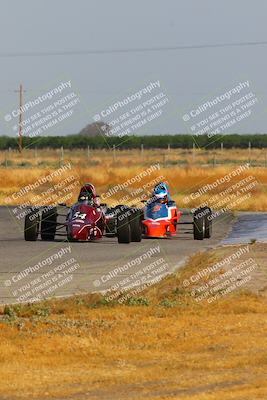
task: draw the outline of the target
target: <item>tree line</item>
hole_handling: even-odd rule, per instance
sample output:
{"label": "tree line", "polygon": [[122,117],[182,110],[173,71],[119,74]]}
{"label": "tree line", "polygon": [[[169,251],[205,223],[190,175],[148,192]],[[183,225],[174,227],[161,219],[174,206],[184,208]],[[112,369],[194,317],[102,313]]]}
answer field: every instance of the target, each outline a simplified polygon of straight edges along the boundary
{"label": "tree line", "polygon": [[[50,136],[34,138],[26,137],[23,138],[23,146],[29,148],[49,148],[56,149],[62,147],[69,149],[76,148],[87,148],[88,146],[92,149],[97,149],[117,147],[123,149],[130,149],[139,148],[143,145],[144,148],[168,148],[169,145],[172,148],[179,148],[190,149],[192,146],[210,149],[220,148],[223,144],[223,148],[247,148],[250,146],[254,148],[263,148],[267,147],[267,134],[248,134],[244,135],[234,134],[228,134],[224,136],[213,136],[211,140],[206,134],[198,137],[193,137],[192,135],[180,134],[176,135],[160,135],[138,136],[112,137],[100,136],[89,137],[85,135]],[[14,137],[0,136],[0,150],[14,149],[18,149],[18,139]]]}

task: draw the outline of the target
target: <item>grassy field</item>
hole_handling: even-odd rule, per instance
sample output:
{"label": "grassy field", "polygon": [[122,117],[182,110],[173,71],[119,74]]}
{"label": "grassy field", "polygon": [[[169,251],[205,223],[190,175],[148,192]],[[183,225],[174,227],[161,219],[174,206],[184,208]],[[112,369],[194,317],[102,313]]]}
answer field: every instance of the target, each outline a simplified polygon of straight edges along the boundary
{"label": "grassy field", "polygon": [[[0,397],[4,399],[22,398],[61,399],[171,399],[212,400],[223,399],[254,400],[267,398],[266,368],[267,364],[266,319],[267,310],[266,289],[259,295],[249,291],[235,292],[212,304],[197,303],[183,284],[191,275],[221,259],[222,255],[213,251],[207,254],[198,254],[190,259],[186,268],[165,279],[155,287],[149,288],[137,298],[132,298],[127,304],[109,303],[99,295],[91,295],[60,300],[54,300],[26,306],[11,306],[1,309],[0,326],[0,372],[1,376]],[[251,245],[256,255],[258,245]]]}
{"label": "grassy field", "polygon": [[[71,170],[53,180],[53,184],[61,181],[69,175],[74,175],[77,185],[71,189],[67,204],[76,200],[80,185],[89,181],[93,182],[97,188],[99,194],[105,193],[114,186],[124,183],[145,171],[152,165],[158,165],[158,169],[148,176],[143,176],[141,180],[132,182],[119,190],[110,197],[101,200],[109,202],[138,203],[141,198],[145,198],[150,195],[153,184],[157,179],[169,181],[172,195],[181,207],[196,207],[203,203],[209,204],[212,208],[222,208],[215,199],[211,200],[212,196],[219,194],[224,198],[224,191],[241,180],[252,176],[257,184],[249,190],[250,196],[235,204],[230,202],[229,209],[240,210],[267,211],[267,198],[266,194],[267,176],[267,168],[265,168],[265,154],[260,150],[243,150],[234,149],[214,152],[201,150],[177,150],[165,151],[147,150],[143,153],[139,150],[108,151],[92,150],[87,155],[87,150],[64,151],[64,159],[60,151],[43,151],[26,150],[20,155],[14,152],[0,154],[1,165],[0,172],[1,185],[0,192],[0,204],[35,204],[34,198],[39,192],[48,190],[51,183],[43,185],[7,202],[6,197],[26,186],[51,173],[60,166],[71,163]],[[206,185],[213,183],[236,169],[241,165],[251,165],[240,175],[232,178],[230,182],[224,182],[196,197],[190,195]],[[139,196],[133,194],[139,190]],[[55,202],[60,202],[60,197]],[[263,166],[255,166],[259,163]],[[45,196],[46,201],[49,196]]]}

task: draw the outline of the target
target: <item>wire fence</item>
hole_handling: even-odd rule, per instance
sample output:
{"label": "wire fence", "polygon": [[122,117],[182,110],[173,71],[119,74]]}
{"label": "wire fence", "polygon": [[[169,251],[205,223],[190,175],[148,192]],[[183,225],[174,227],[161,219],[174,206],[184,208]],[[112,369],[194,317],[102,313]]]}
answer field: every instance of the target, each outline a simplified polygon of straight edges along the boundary
{"label": "wire fence", "polygon": [[222,145],[220,149],[212,150],[198,149],[193,146],[192,149],[172,149],[170,145],[165,149],[153,149],[145,148],[142,144],[140,149],[119,149],[114,146],[109,149],[91,149],[89,147],[82,149],[64,149],[64,147],[57,149],[40,149],[36,148],[23,150],[22,155],[15,150],[11,149],[0,152],[0,168],[54,168],[70,162],[74,165],[85,167],[100,166],[108,165],[115,166],[122,166],[145,165],[156,162],[167,168],[176,166],[183,167],[201,166],[202,167],[215,167],[231,165],[235,165],[247,162],[252,167],[260,167],[267,168],[267,148],[260,149],[249,146],[248,149],[224,149]]}

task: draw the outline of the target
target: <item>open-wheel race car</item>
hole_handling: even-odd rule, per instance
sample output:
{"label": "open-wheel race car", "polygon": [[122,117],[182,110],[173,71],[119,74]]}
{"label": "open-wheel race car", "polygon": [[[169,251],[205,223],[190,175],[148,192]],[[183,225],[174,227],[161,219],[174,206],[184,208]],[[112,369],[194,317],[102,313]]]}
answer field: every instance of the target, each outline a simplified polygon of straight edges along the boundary
{"label": "open-wheel race car", "polygon": [[211,237],[212,229],[211,210],[207,207],[198,208],[193,214],[192,222],[181,222],[182,211],[178,209],[175,202],[170,199],[167,185],[160,183],[154,190],[154,194],[151,199],[147,200],[143,208],[130,207],[126,205],[118,205],[110,208],[105,204],[100,204],[100,199],[95,190],[93,184],[86,184],[81,188],[77,203],[68,208],[65,204],[58,205],[58,207],[38,207],[30,209],[25,218],[24,237],[26,241],[36,241],[40,234],[41,240],[54,240],[56,236],[63,237],[70,241],[89,241],[98,240],[105,236],[110,237],[117,237],[119,243],[139,242],[144,238],[166,238],[174,236],[178,233],[178,225],[191,225],[194,239],[199,240]]}
{"label": "open-wheel race car", "polygon": [[144,209],[144,217],[141,222],[143,226],[143,237],[149,238],[165,238],[177,235],[179,225],[190,225],[193,229],[193,238],[196,240],[202,240],[206,238],[210,238],[212,233],[212,221],[210,217],[212,215],[210,207],[203,207],[195,210],[192,217],[192,221],[186,221],[182,222],[181,219],[183,212],[177,208],[174,202],[170,205],[149,203]]}
{"label": "open-wheel race car", "polygon": [[65,237],[70,241],[87,241],[98,240],[105,236],[117,236],[119,243],[129,243],[132,241],[140,242],[142,238],[142,233],[140,219],[140,211],[124,205],[108,208],[106,204],[101,204],[100,199],[95,190],[93,184],[86,184],[81,188],[77,203],[68,208],[65,204],[59,204],[57,207],[51,206],[36,207],[29,209],[25,218],[24,233],[24,237],[26,241],[36,241],[40,234],[41,240],[54,240],[56,236],[61,237]]}
{"label": "open-wheel race car", "polygon": [[210,208],[206,206],[198,208],[193,212],[192,221],[186,221],[182,222],[181,219],[183,212],[179,210],[175,202],[171,199],[168,184],[161,182],[155,186],[152,198],[147,201],[143,210],[142,227],[144,237],[159,238],[164,238],[174,236],[178,233],[178,225],[191,225],[193,228],[193,236],[195,240],[202,240],[205,238],[210,238],[212,233],[212,213]]}

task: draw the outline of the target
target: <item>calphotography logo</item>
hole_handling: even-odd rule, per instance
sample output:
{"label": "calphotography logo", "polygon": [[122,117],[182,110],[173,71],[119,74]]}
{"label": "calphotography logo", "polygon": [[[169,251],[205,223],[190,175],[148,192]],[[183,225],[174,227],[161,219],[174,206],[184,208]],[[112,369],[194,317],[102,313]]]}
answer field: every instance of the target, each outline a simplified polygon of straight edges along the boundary
{"label": "calphotography logo", "polygon": [[260,110],[260,103],[255,92],[252,88],[252,84],[248,80],[240,82],[235,86],[221,94],[215,96],[193,108],[182,116],[182,120],[186,123],[189,123],[187,127],[196,138],[195,140],[198,142],[198,136],[205,135],[210,139],[217,135],[229,132],[229,129],[235,129],[235,126],[240,123],[245,121]]}
{"label": "calphotography logo", "polygon": [[80,101],[78,96],[73,89],[71,80],[59,82],[54,88],[44,92],[39,95],[28,100],[23,105],[22,98],[22,90],[20,90],[20,103],[19,108],[15,108],[11,110],[4,116],[4,120],[8,125],[10,132],[19,136],[28,136],[32,138],[49,133],[53,129],[57,128],[62,122],[70,119],[74,114]]}
{"label": "calphotography logo", "polygon": [[108,125],[103,125],[100,129],[105,136],[111,137],[115,136],[122,137],[133,134],[141,128],[146,126],[153,121],[157,121],[157,119],[163,115],[166,105],[170,102],[166,94],[162,89],[160,80],[150,82],[145,86],[137,91],[132,93],[126,97],[119,100],[107,106],[93,116],[93,121],[98,122],[101,120],[105,120]]}
{"label": "calphotography logo", "polygon": [[72,251],[70,246],[62,246],[59,250],[34,264],[33,262],[29,262],[28,266],[17,273],[13,275],[9,279],[5,281],[5,285],[9,290],[15,301],[19,303],[33,303],[44,299],[48,296],[54,296],[62,291],[62,288],[69,284],[73,279],[73,274],[81,267],[77,261],[71,254]]}

